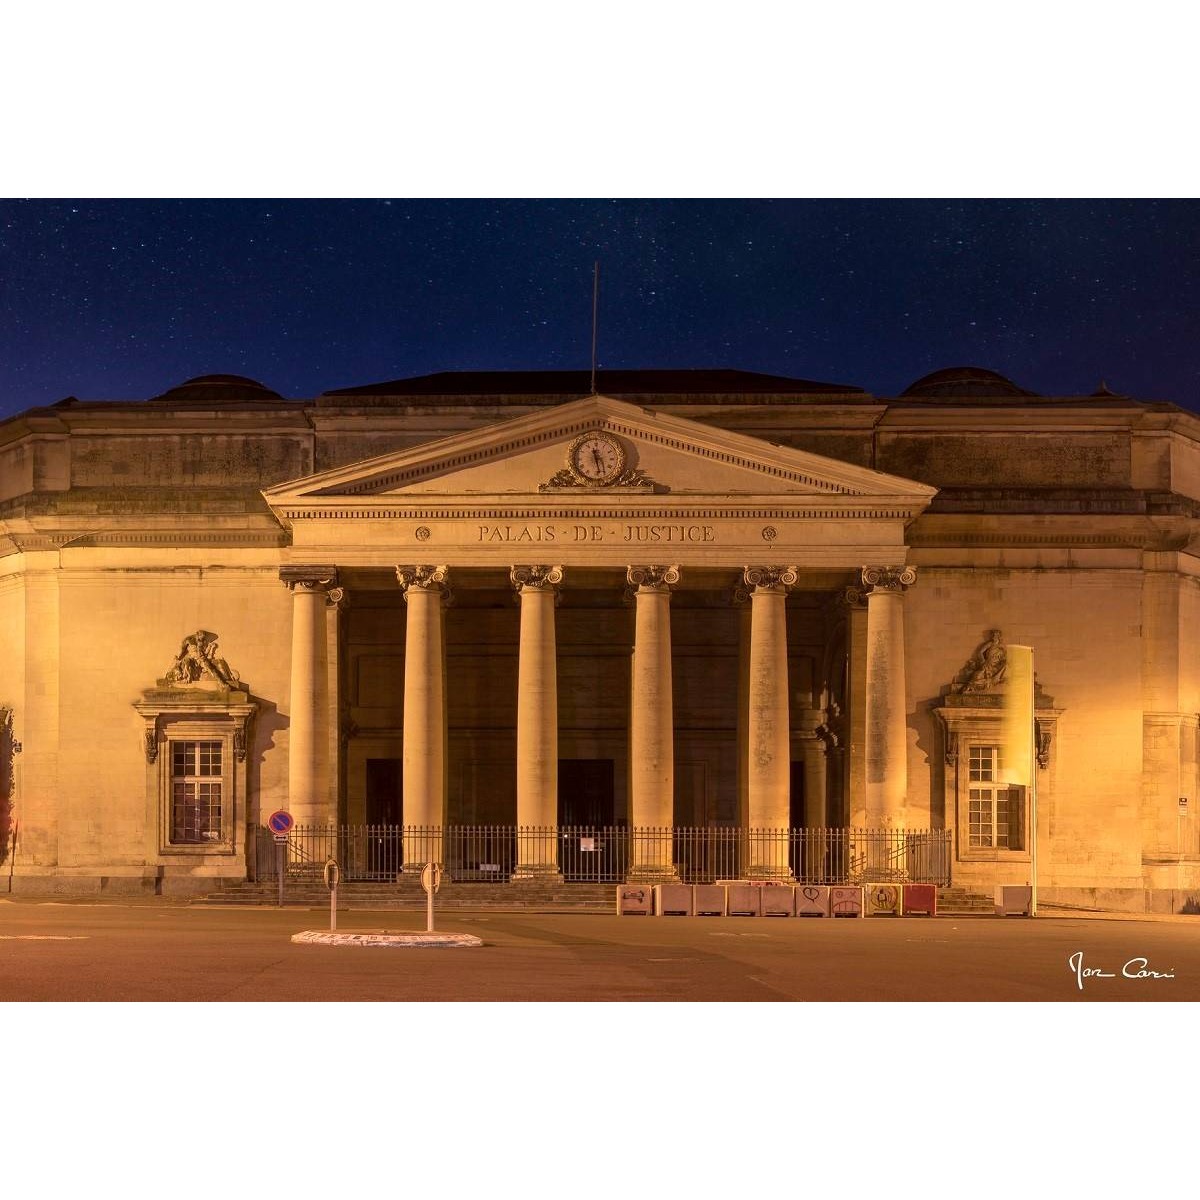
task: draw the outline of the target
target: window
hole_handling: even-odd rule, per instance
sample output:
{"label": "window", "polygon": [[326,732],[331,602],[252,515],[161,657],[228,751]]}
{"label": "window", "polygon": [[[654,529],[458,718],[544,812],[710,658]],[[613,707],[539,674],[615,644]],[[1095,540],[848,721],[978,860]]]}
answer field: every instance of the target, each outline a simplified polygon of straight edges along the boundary
{"label": "window", "polygon": [[999,783],[1002,766],[1000,747],[995,745],[971,745],[969,749],[968,778],[968,847],[1023,850],[1023,807],[1021,803],[1023,789]]}
{"label": "window", "polygon": [[969,846],[1008,848],[1009,806],[1008,788],[996,784],[1001,767],[999,746],[971,745],[969,759]]}
{"label": "window", "polygon": [[203,844],[221,840],[222,823],[222,741],[171,741],[171,844]]}

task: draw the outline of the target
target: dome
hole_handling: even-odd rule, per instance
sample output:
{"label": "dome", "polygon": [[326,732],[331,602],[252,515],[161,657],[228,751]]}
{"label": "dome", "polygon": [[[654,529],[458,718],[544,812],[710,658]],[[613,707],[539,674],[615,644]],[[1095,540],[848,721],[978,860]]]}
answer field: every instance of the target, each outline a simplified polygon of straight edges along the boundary
{"label": "dome", "polygon": [[234,374],[213,374],[192,378],[152,399],[156,403],[173,403],[203,406],[214,406],[244,404],[248,402],[271,402],[281,400],[281,396],[258,381]]}
{"label": "dome", "polygon": [[929,374],[916,381],[901,393],[902,397],[921,397],[938,398],[949,397],[1002,396],[1025,397],[1038,395],[1020,387],[1007,378],[991,370],[972,366],[963,366],[944,369]]}

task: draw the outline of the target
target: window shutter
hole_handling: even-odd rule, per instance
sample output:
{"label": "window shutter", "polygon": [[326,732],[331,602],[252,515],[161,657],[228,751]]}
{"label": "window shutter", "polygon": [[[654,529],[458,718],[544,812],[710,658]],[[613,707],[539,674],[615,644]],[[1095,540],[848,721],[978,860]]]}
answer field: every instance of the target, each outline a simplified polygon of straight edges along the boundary
{"label": "window shutter", "polygon": [[1025,846],[1025,802],[1026,788],[1019,786],[1013,786],[1008,789],[1008,849],[1013,850],[1023,850]]}

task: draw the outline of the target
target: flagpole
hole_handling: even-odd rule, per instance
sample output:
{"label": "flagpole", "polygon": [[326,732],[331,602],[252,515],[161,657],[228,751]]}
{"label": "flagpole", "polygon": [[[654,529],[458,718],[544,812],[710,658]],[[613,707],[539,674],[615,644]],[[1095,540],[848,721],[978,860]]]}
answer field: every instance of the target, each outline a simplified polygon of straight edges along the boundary
{"label": "flagpole", "polygon": [[596,395],[597,353],[598,300],[599,280],[599,263],[597,260],[594,264],[594,274],[592,324],[591,369],[591,377],[590,386],[592,395]]}

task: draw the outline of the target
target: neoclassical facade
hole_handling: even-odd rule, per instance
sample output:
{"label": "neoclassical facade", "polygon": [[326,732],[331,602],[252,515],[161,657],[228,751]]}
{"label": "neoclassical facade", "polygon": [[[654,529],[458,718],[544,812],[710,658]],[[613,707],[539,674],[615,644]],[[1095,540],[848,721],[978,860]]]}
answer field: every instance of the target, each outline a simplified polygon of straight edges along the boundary
{"label": "neoclassical facade", "polygon": [[[245,878],[261,821],[281,807],[307,827],[421,827],[430,837],[397,868],[416,866],[445,827],[946,831],[954,883],[972,890],[1028,881],[1035,837],[1043,901],[1179,912],[1200,899],[1197,827],[1200,661],[1197,654],[1200,419],[1176,407],[1115,396],[1040,397],[986,370],[937,371],[891,399],[850,387],[726,371],[602,372],[593,396],[582,373],[449,374],[348,389],[294,402],[239,376],[202,376],[147,402],[59,402],[0,424],[0,831],[15,890],[211,890],[215,880]],[[1037,829],[1028,795],[1002,784],[1001,714],[1007,643],[1035,648]],[[513,883],[561,874],[553,838],[520,840]],[[637,878],[674,878],[671,838],[633,841]],[[784,877],[795,863],[751,838],[739,872]]]}

